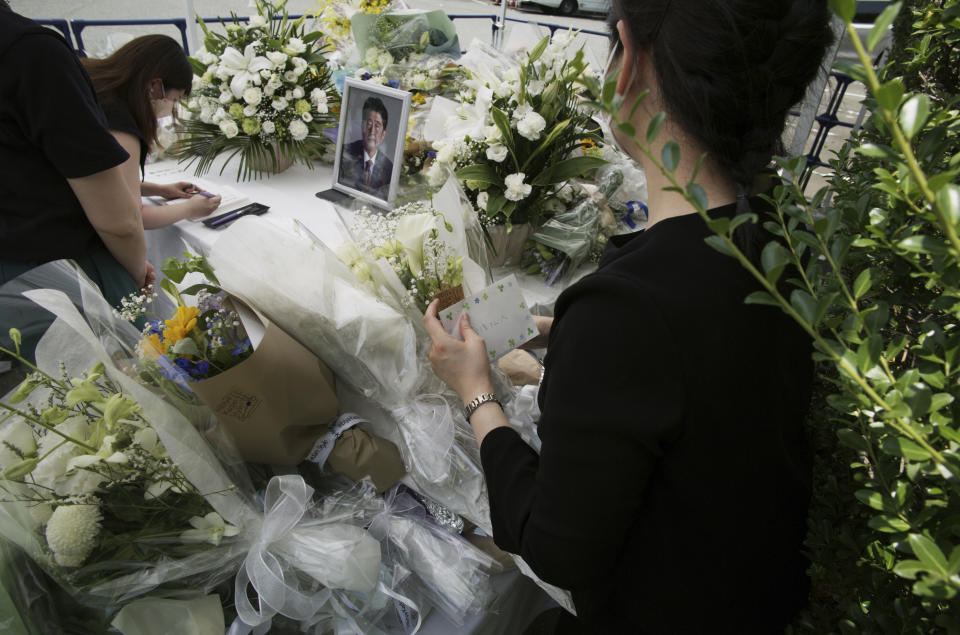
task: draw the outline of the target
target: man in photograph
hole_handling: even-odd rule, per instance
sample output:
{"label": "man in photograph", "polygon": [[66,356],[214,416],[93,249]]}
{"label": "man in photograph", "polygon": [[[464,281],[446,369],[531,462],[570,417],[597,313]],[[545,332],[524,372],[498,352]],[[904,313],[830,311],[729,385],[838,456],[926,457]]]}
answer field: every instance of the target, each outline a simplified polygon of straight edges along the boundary
{"label": "man in photograph", "polygon": [[344,147],[340,165],[339,183],[384,200],[388,198],[393,166],[391,159],[381,150],[380,146],[386,136],[388,124],[388,112],[380,98],[368,97],[364,102],[362,108],[361,139],[352,142]]}

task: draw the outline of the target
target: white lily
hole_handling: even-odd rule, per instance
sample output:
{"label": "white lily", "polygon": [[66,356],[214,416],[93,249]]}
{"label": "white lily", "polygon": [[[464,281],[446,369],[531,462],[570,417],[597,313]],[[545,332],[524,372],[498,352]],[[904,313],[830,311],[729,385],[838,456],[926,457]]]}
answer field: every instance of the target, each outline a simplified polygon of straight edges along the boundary
{"label": "white lily", "polygon": [[256,84],[260,83],[260,71],[273,68],[271,62],[265,57],[255,55],[254,44],[249,44],[242,54],[236,49],[232,47],[227,47],[221,57],[221,64],[228,74],[233,75],[230,85],[231,91],[237,99],[241,98],[246,87],[252,82]]}
{"label": "white lily", "polygon": [[198,516],[192,517],[189,522],[194,528],[180,533],[181,540],[185,542],[208,542],[214,545],[219,545],[222,538],[235,536],[240,532],[239,528],[226,523],[222,517],[216,512],[211,512],[202,517]]}

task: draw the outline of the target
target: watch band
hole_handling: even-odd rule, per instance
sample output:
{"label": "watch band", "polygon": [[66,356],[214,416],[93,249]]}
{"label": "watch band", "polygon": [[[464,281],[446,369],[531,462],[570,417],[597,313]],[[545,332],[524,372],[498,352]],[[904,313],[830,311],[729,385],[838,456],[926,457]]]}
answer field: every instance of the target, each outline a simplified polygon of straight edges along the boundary
{"label": "watch band", "polygon": [[470,418],[477,408],[486,403],[491,402],[496,402],[502,409],[502,405],[494,393],[482,393],[464,406],[464,417],[469,422]]}

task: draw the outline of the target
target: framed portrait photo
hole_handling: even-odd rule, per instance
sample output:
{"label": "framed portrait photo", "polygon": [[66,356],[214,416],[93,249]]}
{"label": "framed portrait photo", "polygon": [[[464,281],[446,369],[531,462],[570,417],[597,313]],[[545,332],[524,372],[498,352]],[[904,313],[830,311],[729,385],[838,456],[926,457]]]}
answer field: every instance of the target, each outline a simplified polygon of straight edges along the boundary
{"label": "framed portrait photo", "polygon": [[341,105],[341,117],[335,156],[333,189],[390,210],[397,190],[405,142],[411,96],[409,92],[361,81],[354,78],[346,78]]}

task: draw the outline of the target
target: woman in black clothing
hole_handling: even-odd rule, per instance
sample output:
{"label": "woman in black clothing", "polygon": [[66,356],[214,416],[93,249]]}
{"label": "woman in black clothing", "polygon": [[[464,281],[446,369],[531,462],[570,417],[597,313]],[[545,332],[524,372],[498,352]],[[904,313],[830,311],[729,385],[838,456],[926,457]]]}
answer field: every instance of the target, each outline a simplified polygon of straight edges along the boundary
{"label": "woman in black clothing", "polygon": [[[221,197],[201,194],[193,184],[186,182],[163,185],[140,181],[140,177],[149,148],[157,141],[158,118],[172,115],[174,103],[190,92],[193,73],[183,48],[173,39],[164,35],[146,35],[132,40],[104,59],[85,58],[82,63],[90,76],[108,122],[109,131],[131,156],[122,167],[128,187],[141,209],[145,229],[159,228],[185,218],[198,218],[208,215],[218,207]],[[140,196],[160,196],[167,199],[188,198],[186,202],[165,206],[140,205]]]}
{"label": "woman in black clothing", "polygon": [[[554,319],[538,323],[549,347],[539,394],[541,454],[537,455],[512,428],[493,396],[485,345],[466,320],[461,323],[462,342],[445,334],[431,305],[423,319],[433,340],[431,359],[435,372],[462,397],[478,440],[489,493],[495,542],[503,549],[521,555],[541,579],[572,591],[578,617],[563,613],[551,627],[556,632],[641,633],[726,632],[781,632],[806,601],[805,561],[801,553],[810,483],[810,459],[802,428],[811,380],[810,344],[804,333],[777,309],[743,302],[759,286],[735,260],[718,253],[703,242],[713,232],[680,194],[662,189],[669,183],[629,139],[614,133],[624,150],[647,170],[650,215],[646,231],[612,241],[596,272],[566,290],[557,301]],[[624,98],[619,117],[643,132],[657,112],[667,112],[667,124],[652,148],[655,157],[668,140],[677,139],[683,153],[675,175],[682,184],[690,180],[700,155],[708,154],[696,180],[706,191],[712,216],[730,216],[760,204],[750,197],[753,178],[767,167],[778,145],[787,114],[819,71],[822,57],[832,38],[826,0],[614,0],[610,23],[616,37],[617,93]],[[739,228],[735,238],[747,253],[766,240],[757,224]],[[650,91],[640,107],[631,113],[636,97]]]}

